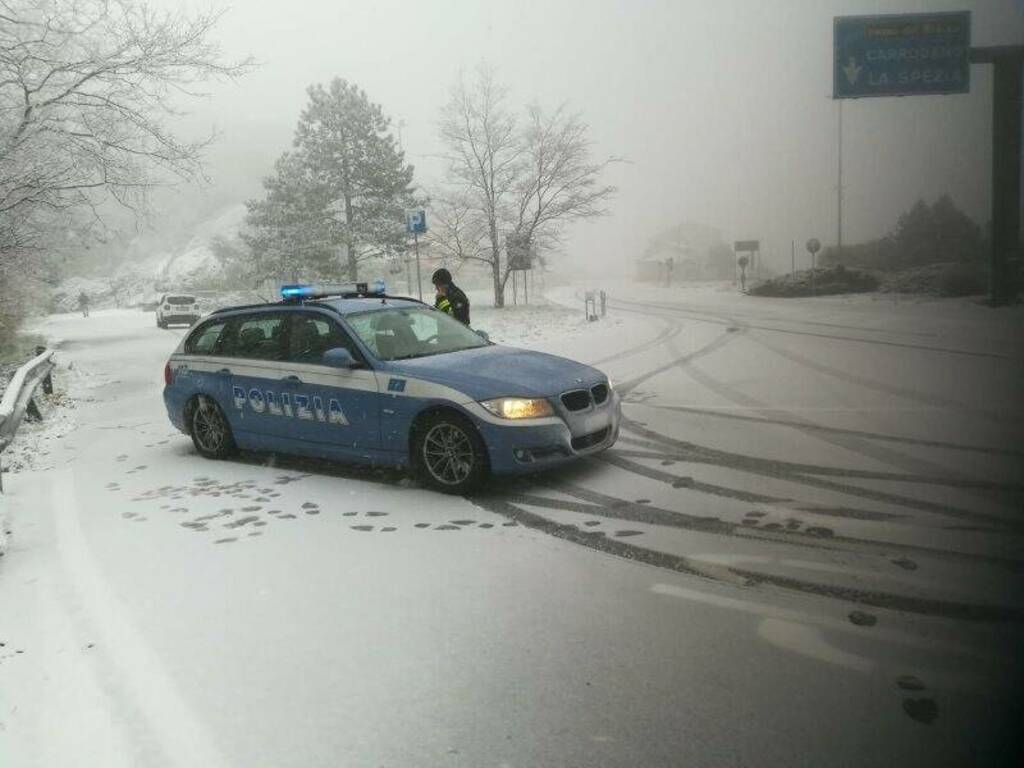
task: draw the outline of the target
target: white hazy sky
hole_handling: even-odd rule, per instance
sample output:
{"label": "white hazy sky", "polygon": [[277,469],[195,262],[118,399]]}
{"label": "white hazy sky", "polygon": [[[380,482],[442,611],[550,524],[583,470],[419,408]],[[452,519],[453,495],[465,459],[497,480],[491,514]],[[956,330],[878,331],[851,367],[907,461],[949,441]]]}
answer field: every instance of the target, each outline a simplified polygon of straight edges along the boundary
{"label": "white hazy sky", "polygon": [[[1024,44],[1024,0],[520,0],[490,1],[236,0],[223,20],[218,35],[228,56],[255,55],[261,67],[236,83],[215,86],[209,98],[193,105],[184,130],[218,129],[223,137],[210,153],[213,188],[204,193],[204,205],[229,204],[259,194],[259,182],[289,143],[309,85],[339,76],[359,84],[402,128],[402,142],[422,184],[440,177],[437,113],[460,70],[470,73],[481,60],[493,64],[516,104],[569,102],[591,125],[595,155],[621,155],[629,160],[607,175],[620,190],[608,217],[573,227],[566,256],[577,263],[608,264],[637,257],[654,231],[687,219],[719,227],[726,238],[761,238],[769,259],[788,267],[790,238],[800,243],[813,235],[834,243],[836,226],[837,103],[831,99],[833,16],[951,9],[972,11],[973,45]],[[933,198],[946,191],[979,222],[989,220],[991,76],[988,66],[973,66],[969,95],[858,100],[844,103],[845,242],[880,235],[919,197]]]}

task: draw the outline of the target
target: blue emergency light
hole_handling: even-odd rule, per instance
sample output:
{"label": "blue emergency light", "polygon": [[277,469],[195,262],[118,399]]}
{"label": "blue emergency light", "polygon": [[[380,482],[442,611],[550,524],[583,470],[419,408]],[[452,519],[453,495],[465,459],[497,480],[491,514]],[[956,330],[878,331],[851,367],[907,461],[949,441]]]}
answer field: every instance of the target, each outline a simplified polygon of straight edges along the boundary
{"label": "blue emergency light", "polygon": [[371,296],[382,296],[386,294],[386,284],[384,280],[378,279],[372,285],[368,283],[306,284],[297,284],[283,285],[280,290],[281,298],[286,301],[293,301],[305,299],[314,299],[335,296],[348,297]]}

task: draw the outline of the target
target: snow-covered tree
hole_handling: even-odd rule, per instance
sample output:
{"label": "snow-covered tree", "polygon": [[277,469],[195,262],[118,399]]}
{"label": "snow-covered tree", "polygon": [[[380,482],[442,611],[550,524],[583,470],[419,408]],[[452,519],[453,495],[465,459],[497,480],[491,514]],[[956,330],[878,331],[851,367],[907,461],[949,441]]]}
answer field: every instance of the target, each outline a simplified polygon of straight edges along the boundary
{"label": "snow-covered tree", "polygon": [[248,69],[248,62],[226,62],[210,37],[221,15],[215,11],[193,15],[156,11],[136,0],[3,0],[0,4],[0,278],[14,268],[24,273],[37,265],[31,257],[48,248],[47,233],[65,228],[70,216],[79,228],[87,222],[102,229],[112,204],[139,216],[146,212],[149,192],[155,187],[176,181],[194,181],[203,177],[203,152],[211,137],[195,141],[180,139],[170,127],[177,109],[205,80],[234,77]]}
{"label": "snow-covered tree", "polygon": [[274,175],[264,180],[265,198],[249,202],[247,239],[255,257],[278,274],[296,271],[306,274],[330,274],[345,265],[350,279],[357,280],[359,262],[400,251],[405,247],[405,210],[413,205],[413,167],[407,164],[390,131],[390,121],[358,86],[336,77],[327,88],[319,84],[308,89],[309,101],[301,115],[294,137],[294,148],[278,161]]}
{"label": "snow-covered tree", "polygon": [[433,236],[441,251],[488,264],[492,274],[495,306],[504,306],[504,288],[511,271],[509,259],[501,257],[511,241],[532,251],[555,248],[567,223],[602,215],[616,189],[600,183],[600,173],[617,158],[593,161],[587,123],[563,106],[550,113],[537,105],[529,108],[522,128],[508,105],[507,91],[496,81],[492,70],[482,66],[471,84],[459,79],[442,111],[441,138],[447,150],[449,192],[441,196],[443,203],[435,209],[435,218],[443,227]]}

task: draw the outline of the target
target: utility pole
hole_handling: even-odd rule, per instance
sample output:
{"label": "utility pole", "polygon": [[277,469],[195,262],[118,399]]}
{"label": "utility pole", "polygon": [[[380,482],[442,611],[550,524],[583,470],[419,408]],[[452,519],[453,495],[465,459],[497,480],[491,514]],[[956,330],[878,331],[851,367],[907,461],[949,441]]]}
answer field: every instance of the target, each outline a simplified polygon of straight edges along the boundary
{"label": "utility pole", "polygon": [[795,240],[791,240],[791,275],[795,273]]}

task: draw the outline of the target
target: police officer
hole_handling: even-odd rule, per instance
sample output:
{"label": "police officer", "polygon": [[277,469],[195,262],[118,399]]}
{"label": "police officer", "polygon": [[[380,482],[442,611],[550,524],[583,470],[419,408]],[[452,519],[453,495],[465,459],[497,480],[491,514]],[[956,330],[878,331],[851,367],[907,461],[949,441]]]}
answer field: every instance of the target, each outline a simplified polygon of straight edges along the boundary
{"label": "police officer", "polygon": [[453,316],[457,320],[468,326],[470,322],[470,303],[465,293],[452,282],[452,277],[449,271],[443,267],[434,272],[431,278],[436,290],[435,308]]}

